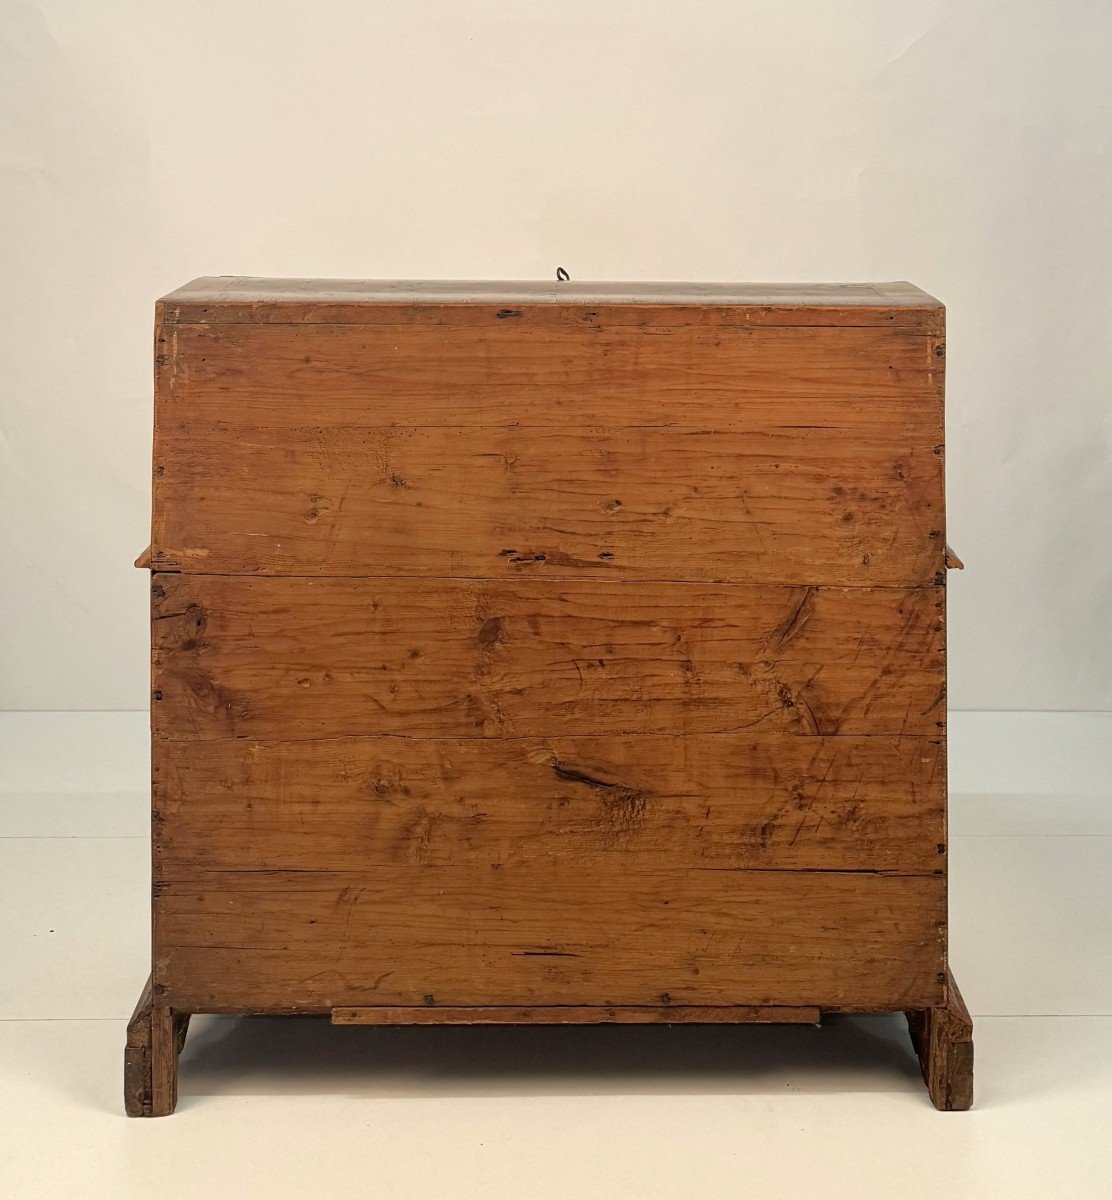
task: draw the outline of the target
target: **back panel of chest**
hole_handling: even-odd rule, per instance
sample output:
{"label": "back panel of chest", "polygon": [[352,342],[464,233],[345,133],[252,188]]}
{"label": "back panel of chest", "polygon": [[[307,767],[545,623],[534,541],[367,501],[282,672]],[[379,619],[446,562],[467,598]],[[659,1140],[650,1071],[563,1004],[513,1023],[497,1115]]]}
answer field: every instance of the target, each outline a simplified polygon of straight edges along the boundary
{"label": "back panel of chest", "polygon": [[942,309],[910,288],[560,290],[509,285],[339,285],[202,280],[163,301],[158,322],[152,598],[154,775],[154,988],[164,1003],[183,1011],[321,1011],[344,1009],[734,1006],[846,1009],[927,1009],[945,994],[945,732]]}

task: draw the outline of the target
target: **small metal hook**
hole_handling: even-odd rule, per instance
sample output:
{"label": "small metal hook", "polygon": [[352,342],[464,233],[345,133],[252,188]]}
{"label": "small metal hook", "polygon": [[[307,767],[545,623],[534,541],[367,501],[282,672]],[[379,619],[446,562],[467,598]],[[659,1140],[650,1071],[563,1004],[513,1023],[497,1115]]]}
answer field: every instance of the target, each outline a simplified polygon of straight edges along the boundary
{"label": "small metal hook", "polygon": [[566,270],[562,267],[558,267],[556,271],[556,278],[557,282],[570,281],[570,276]]}

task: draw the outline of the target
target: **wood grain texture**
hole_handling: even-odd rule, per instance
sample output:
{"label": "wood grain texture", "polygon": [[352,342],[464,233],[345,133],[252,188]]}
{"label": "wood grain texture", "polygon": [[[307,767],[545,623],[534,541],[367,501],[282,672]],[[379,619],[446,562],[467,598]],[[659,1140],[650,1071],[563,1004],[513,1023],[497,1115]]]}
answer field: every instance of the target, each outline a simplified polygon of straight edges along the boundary
{"label": "wood grain texture", "polygon": [[336,1024],[817,1020],[820,1011],[906,1011],[935,1103],[961,1108],[972,1072],[968,1018],[946,973],[945,568],[943,392],[945,361],[943,306],[911,285],[510,284],[201,278],[161,300],[157,312],[152,572],[153,990],[129,1034],[129,1107],[171,1109],[184,1012],[330,1014]]}
{"label": "wood grain texture", "polygon": [[941,340],[891,329],[626,330],[554,330],[492,319],[486,328],[445,329],[432,318],[410,329],[201,326],[161,331],[156,393],[153,558],[155,567],[208,573],[351,574],[427,573],[478,576],[515,574],[741,581],[922,584],[943,570]]}
{"label": "wood grain texture", "polygon": [[932,1103],[941,1111],[966,1111],[973,1105],[973,1076],[974,1056],[972,1020],[952,974],[946,973],[946,995],[944,1001],[933,1007],[906,1013],[909,1029]]}
{"label": "wood grain texture", "polygon": [[152,1117],[171,1115],[177,1104],[178,1059],[184,1044],[189,1024],[189,1013],[174,1012],[155,1002],[152,979],[148,979],[127,1026],[124,1071],[124,1102],[126,1115],[134,1117]]}
{"label": "wood grain texture", "polygon": [[783,1007],[660,1005],[652,1007],[548,1006],[518,1007],[456,1007],[388,1006],[332,1009],[331,1020],[334,1025],[395,1025],[608,1024],[819,1024],[821,1015],[817,1008]]}
{"label": "wood grain texture", "polygon": [[600,317],[575,328],[552,327],[542,313],[532,320],[492,321],[488,327],[443,328],[434,317],[412,327],[193,325],[167,330],[161,342],[159,424],[170,434],[176,422],[214,422],[297,431],[330,424],[359,430],[392,427],[651,427],[728,428],[764,433],[802,425],[887,432],[939,432],[940,340],[903,330],[797,328],[629,330]]}
{"label": "wood grain texture", "polygon": [[354,871],[367,867],[416,864],[476,871],[562,863],[642,869],[669,863],[677,867],[870,870],[918,873],[940,872],[945,862],[945,756],[938,739],[727,734],[723,735],[493,739],[340,738],[326,741],[266,742],[244,739],[157,742],[154,751],[154,872],[157,882],[188,877],[201,867],[226,871],[299,870]]}
{"label": "wood grain texture", "polygon": [[550,320],[580,319],[583,311],[602,307],[610,319],[684,321],[711,324],[910,327],[939,330],[945,313],[939,301],[908,282],[841,284],[655,283],[500,281],[409,281],[278,279],[227,276],[198,278],[158,301],[159,319],[168,323],[344,323],[365,324],[427,321],[431,313],[440,320],[513,319],[536,309]]}
{"label": "wood grain texture", "polygon": [[155,979],[168,1003],[192,1011],[317,1011],[378,1005],[655,1005],[663,1003],[840,1007],[905,1010],[935,1005],[943,996],[945,888],[942,876],[896,876],[877,873],[690,869],[622,870],[565,863],[479,870],[411,864],[352,872],[195,872],[194,876],[156,885],[154,907]]}
{"label": "wood grain texture", "polygon": [[151,1044],[151,1016],[153,1009],[152,983],[148,978],[127,1026],[124,1063],[124,1102],[126,1115],[134,1117],[153,1116],[153,1107]]}
{"label": "wood grain texture", "polygon": [[154,732],[163,738],[314,738],[377,734],[417,737],[519,737],[563,735],[734,732],[935,734],[945,722],[941,589],[757,587],[521,580],[247,578],[162,574],[152,576]]}
{"label": "wood grain texture", "polygon": [[[870,441],[822,428],[750,434],[669,429],[582,430],[357,429],[332,427],[285,437],[263,429],[199,430],[159,441],[164,474],[156,493],[154,567],[208,573],[354,575],[423,573],[462,576],[539,576],[796,583],[917,584],[933,582],[943,568],[942,515],[938,496],[941,462],[927,444],[913,450],[901,438]],[[249,486],[258,477],[271,481],[264,490]]]}
{"label": "wood grain texture", "polygon": [[152,1087],[151,1116],[171,1115],[176,1107],[178,1096],[178,1048],[174,1014],[170,1008],[161,1003],[154,1005],[150,1013],[151,1035],[151,1067]]}

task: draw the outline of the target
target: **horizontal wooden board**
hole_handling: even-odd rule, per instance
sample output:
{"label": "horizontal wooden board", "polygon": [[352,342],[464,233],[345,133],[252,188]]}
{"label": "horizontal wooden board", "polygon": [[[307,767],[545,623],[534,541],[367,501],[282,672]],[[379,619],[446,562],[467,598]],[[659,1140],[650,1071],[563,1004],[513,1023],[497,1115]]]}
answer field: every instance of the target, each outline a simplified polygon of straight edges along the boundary
{"label": "horizontal wooden board", "polygon": [[157,884],[154,902],[154,981],[159,1000],[183,1011],[319,1011],[371,1005],[597,1005],[718,1004],[911,1009],[941,1001],[944,958],[945,887],[942,877],[852,873],[691,870],[619,871],[571,865],[475,870],[410,865],[344,873],[284,872],[236,873],[198,872],[195,878]]}
{"label": "horizontal wooden board", "polygon": [[817,1008],[689,1005],[628,1006],[619,1008],[592,1006],[534,1006],[530,1007],[488,1006],[451,1007],[414,1005],[332,1009],[331,1020],[334,1025],[396,1025],[616,1024],[818,1024],[822,1014]]}
{"label": "horizontal wooden board", "polygon": [[945,755],[939,740],[879,736],[803,738],[784,735],[701,735],[687,736],[484,739],[344,738],[276,743],[237,738],[214,742],[157,741],[154,748],[154,870],[156,881],[187,877],[198,869],[350,871],[410,863],[477,871],[561,862],[624,870],[657,866],[941,872],[945,862]]}
{"label": "horizontal wooden board", "polygon": [[934,580],[944,568],[941,462],[928,441],[869,440],[822,428],[756,434],[666,429],[616,431],[322,428],[287,438],[256,428],[202,429],[195,427],[160,440],[153,561],[156,568],[212,573],[353,575],[430,573],[473,577],[514,575],[713,581],[916,585]]}
{"label": "horizontal wooden board", "polygon": [[535,737],[666,733],[674,736],[748,729],[805,734],[935,734],[945,720],[941,588],[846,588],[659,584],[532,580],[246,578],[158,573],[152,577],[154,732],[175,739],[242,737],[278,739],[384,734],[412,737]]}
{"label": "horizontal wooden board", "polygon": [[768,432],[801,426],[930,437],[941,433],[939,340],[900,330],[812,329],[659,330],[642,333],[593,321],[587,328],[553,328],[520,321],[492,321],[490,328],[445,329],[431,322],[405,329],[322,326],[193,325],[167,331],[159,345],[162,363],[157,413],[159,434],[210,422],[306,433],[327,425],[366,429],[400,426],[634,427],[647,425]]}
{"label": "horizontal wooden board", "polygon": [[489,328],[448,329],[426,322],[402,330],[322,327],[187,326],[161,332],[156,394],[153,548],[155,566],[202,572],[341,575],[427,572],[473,576],[512,573],[745,581],[919,584],[943,570],[941,341],[893,329],[536,329],[527,322],[491,320]]}
{"label": "horizontal wooden board", "polygon": [[669,322],[683,316],[759,324],[865,325],[939,328],[944,314],[940,302],[909,283],[799,284],[507,281],[414,281],[279,279],[228,276],[199,278],[159,300],[160,318],[169,323],[210,322],[345,322],[359,324],[403,321],[409,316],[428,321],[430,312],[438,312],[441,319],[465,319],[477,310],[485,317],[521,315],[520,309],[539,309],[557,317],[597,308],[629,319],[641,312],[648,320],[661,311]]}

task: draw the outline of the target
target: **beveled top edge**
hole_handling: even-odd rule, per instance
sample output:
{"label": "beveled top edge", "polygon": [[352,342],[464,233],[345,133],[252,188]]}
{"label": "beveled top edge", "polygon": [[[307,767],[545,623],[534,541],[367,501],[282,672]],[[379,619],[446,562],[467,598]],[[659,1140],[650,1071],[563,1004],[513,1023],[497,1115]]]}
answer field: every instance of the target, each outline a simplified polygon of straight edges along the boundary
{"label": "beveled top edge", "polygon": [[939,300],[905,281],[880,283],[742,283],[366,280],[269,278],[238,276],[198,277],[161,298],[168,307],[283,304],[376,305],[401,304],[449,305],[520,304],[541,305],[714,306],[786,309],[807,308],[943,308]]}

